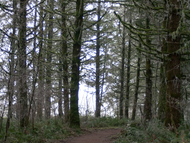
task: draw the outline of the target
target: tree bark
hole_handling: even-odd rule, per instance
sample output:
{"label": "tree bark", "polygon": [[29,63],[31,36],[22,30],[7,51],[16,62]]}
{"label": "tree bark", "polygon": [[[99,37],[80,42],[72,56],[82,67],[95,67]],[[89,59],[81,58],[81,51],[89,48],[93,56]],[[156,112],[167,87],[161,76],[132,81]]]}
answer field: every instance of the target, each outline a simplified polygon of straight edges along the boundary
{"label": "tree bark", "polygon": [[[121,69],[120,74],[121,74],[120,76],[120,80],[121,84],[120,91],[119,108],[120,119],[124,118],[123,117],[123,107],[124,93],[124,68],[125,62],[124,64],[125,56],[125,36],[126,36],[125,32],[125,28],[123,25],[123,31],[122,44],[122,48],[121,53],[122,51],[121,56],[122,54]],[[124,8],[124,23],[125,21],[125,6]],[[126,112],[126,110],[129,110],[127,109],[125,109],[125,114]],[[126,99],[127,101],[127,96]]]}
{"label": "tree bark", "polygon": [[166,98],[166,88],[167,90],[166,86],[165,77],[164,65],[162,63],[160,66],[160,87],[159,94],[158,109],[158,118],[162,121],[164,121],[165,117]]}
{"label": "tree bark", "polygon": [[69,120],[69,90],[68,75],[69,75],[68,70],[68,54],[67,39],[68,35],[67,37],[66,16],[65,11],[66,5],[66,1],[64,0],[62,2],[61,0],[62,14],[62,52],[63,68],[63,79],[64,91],[63,95],[64,93],[64,108],[65,120],[66,124]]}
{"label": "tree bark", "polygon": [[[160,87],[159,94],[158,109],[158,117],[163,123],[165,119],[165,115],[166,99],[166,86],[167,88],[166,81],[165,65],[166,67],[165,58],[166,57],[162,56],[163,58],[161,62],[163,62],[160,65]],[[167,46],[166,39],[167,38],[163,37],[162,42],[162,47],[161,52],[162,50],[162,55],[166,54],[167,50]],[[164,19],[162,23],[162,26],[164,30],[167,29],[167,20],[168,16],[164,17]],[[164,4],[164,10],[166,10],[166,1]]]}
{"label": "tree bark", "polygon": [[[44,36],[43,35],[43,25],[44,27],[43,23],[44,19],[43,12],[43,8],[44,4],[42,3],[41,3],[40,8],[40,14],[39,12],[40,17],[39,22],[40,20],[39,33],[39,37],[41,37],[37,40],[39,40],[39,53],[38,60],[39,64],[38,67],[39,65],[38,69],[39,67],[38,84],[39,86],[38,87],[37,104],[37,118],[40,120],[42,120],[43,115],[42,111],[43,113],[44,97],[44,73],[45,75],[44,71],[44,67],[43,65],[44,61],[43,58],[44,60],[43,51],[43,40],[42,40]],[[42,0],[41,0],[41,2],[44,1]]]}
{"label": "tree bark", "polygon": [[[135,90],[135,94],[133,102],[133,103],[132,118],[130,119],[135,120],[136,112],[137,103],[138,97],[139,82],[140,74],[140,63],[141,59],[140,56],[140,52],[138,49],[138,53],[137,68],[136,83]],[[139,48],[141,48],[141,44],[139,41],[140,45],[139,43]]]}
{"label": "tree bark", "polygon": [[[129,96],[130,82],[130,70],[131,56],[131,34],[129,31],[129,43],[128,47],[127,60],[127,74],[126,89],[126,94],[125,109],[125,117],[128,118],[129,118]],[[132,24],[131,15],[131,11],[130,13],[130,17],[129,18],[130,24]]]}
{"label": "tree bark", "polygon": [[[63,114],[62,107],[62,82],[63,84],[62,79],[62,71],[63,73],[62,64],[62,59],[60,56],[59,61],[59,74],[58,72],[59,76],[58,74],[59,81],[58,94],[58,106],[59,118],[62,118]],[[63,50],[60,50],[60,54],[62,51]]]}
{"label": "tree bark", "polygon": [[100,21],[99,23],[100,17],[100,0],[98,0],[98,8],[97,15],[98,17],[97,22],[98,20],[97,27],[97,34],[96,49],[96,110],[95,115],[96,117],[100,117],[100,104],[101,106],[100,101],[100,55],[99,57],[100,51]]}
{"label": "tree bark", "polygon": [[11,59],[10,68],[9,78],[8,85],[8,92],[7,92],[9,100],[8,109],[8,115],[6,125],[6,133],[4,141],[6,141],[8,133],[8,130],[10,126],[10,121],[12,117],[12,106],[14,91],[14,74],[15,76],[14,68],[15,62],[14,58],[16,46],[15,44],[15,40],[14,38],[16,37],[14,37],[16,33],[16,18],[17,6],[17,2],[13,0],[13,11],[14,9],[13,19],[12,28],[13,32],[11,36],[12,36],[10,40],[11,41],[11,45],[10,58]]}
{"label": "tree bark", "polygon": [[[151,78],[152,74],[151,67],[151,62],[150,57],[147,53],[146,62],[146,93],[144,107],[144,116],[145,122],[151,120],[152,116],[152,109],[151,111],[152,105],[152,82]],[[147,16],[146,23],[146,28],[149,29],[150,29],[149,24],[150,20]],[[146,42],[149,46],[151,42],[152,41],[150,41],[148,33],[147,32]]]}
{"label": "tree bark", "polygon": [[[53,13],[49,13],[48,24],[48,37],[47,54],[47,59],[46,76],[46,93],[45,102],[46,100],[45,104],[46,108],[45,106],[45,115],[46,119],[49,119],[50,118],[51,110],[51,100],[50,102],[52,90],[51,79],[52,72],[51,71],[51,70],[52,52],[51,54],[52,47],[53,31]],[[50,9],[51,10],[53,10],[54,6],[54,0],[49,0],[48,5],[49,3]]]}
{"label": "tree bark", "polygon": [[180,39],[181,39],[180,35],[176,33],[175,36],[172,36],[172,32],[173,34],[177,30],[180,23],[181,16],[180,16],[179,12],[181,8],[181,2],[177,0],[169,0],[170,4],[169,11],[168,28],[169,34],[167,38],[167,54],[166,69],[167,89],[166,105],[165,122],[165,126],[169,126],[173,128],[171,129],[177,132],[177,128],[180,126],[181,120],[183,115],[181,110],[180,103],[182,97],[180,89],[181,88],[180,75],[181,77],[180,68],[180,60],[181,56],[180,54],[176,52],[180,49]]}
{"label": "tree bark", "polygon": [[18,83],[19,81],[19,86],[20,104],[20,127],[22,128],[27,126],[28,125],[27,112],[28,114],[27,97],[27,85],[26,64],[26,10],[27,0],[20,0],[20,15],[19,32],[19,40],[18,57],[19,73],[19,78]]}
{"label": "tree bark", "polygon": [[74,38],[72,62],[72,66],[71,81],[71,95],[70,108],[71,106],[70,113],[70,127],[76,128],[80,128],[80,123],[78,107],[78,96],[79,82],[79,78],[80,58],[81,45],[82,35],[83,16],[83,8],[84,8],[83,4],[84,4],[83,0],[77,0],[76,5],[76,14],[75,29],[76,27],[74,34]]}
{"label": "tree bark", "polygon": [[[35,102],[34,98],[35,98],[36,85],[37,81],[38,67],[38,61],[36,59],[36,49],[37,47],[36,42],[36,38],[37,34],[35,29],[34,32],[34,36],[33,34],[34,38],[33,44],[32,57],[33,66],[32,73],[32,87],[31,96],[29,96],[29,106],[28,113],[27,117],[28,115],[28,121],[30,116],[30,111],[32,111],[32,116],[31,114],[32,122],[32,129],[34,129],[34,121],[36,109],[35,106]],[[35,12],[34,17],[34,29],[36,28],[37,24],[37,7],[35,7],[34,14]],[[35,5],[37,5],[37,0],[35,1]],[[26,128],[25,129],[26,131]]]}

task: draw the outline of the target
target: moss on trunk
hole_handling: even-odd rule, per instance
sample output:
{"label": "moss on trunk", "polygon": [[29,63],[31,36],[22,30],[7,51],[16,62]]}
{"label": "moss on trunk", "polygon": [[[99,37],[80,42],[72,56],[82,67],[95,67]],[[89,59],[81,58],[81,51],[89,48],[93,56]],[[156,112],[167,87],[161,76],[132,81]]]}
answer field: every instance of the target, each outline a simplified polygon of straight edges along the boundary
{"label": "moss on trunk", "polygon": [[78,96],[79,82],[79,78],[80,58],[81,45],[82,33],[83,15],[83,0],[77,0],[76,5],[76,15],[75,28],[74,38],[72,62],[72,66],[71,81],[71,91],[70,108],[70,127],[75,128],[80,128],[80,123],[78,107]]}

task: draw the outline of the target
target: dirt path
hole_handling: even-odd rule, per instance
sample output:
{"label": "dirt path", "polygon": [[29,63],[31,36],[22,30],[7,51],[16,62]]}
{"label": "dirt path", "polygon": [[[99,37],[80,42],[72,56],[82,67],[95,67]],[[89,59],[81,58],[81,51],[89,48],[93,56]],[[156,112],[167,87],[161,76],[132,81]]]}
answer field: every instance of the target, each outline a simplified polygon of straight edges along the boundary
{"label": "dirt path", "polygon": [[59,142],[62,143],[113,143],[114,140],[118,137],[121,130],[122,129],[98,129],[86,134],[84,134],[78,137],[76,137],[65,139]]}

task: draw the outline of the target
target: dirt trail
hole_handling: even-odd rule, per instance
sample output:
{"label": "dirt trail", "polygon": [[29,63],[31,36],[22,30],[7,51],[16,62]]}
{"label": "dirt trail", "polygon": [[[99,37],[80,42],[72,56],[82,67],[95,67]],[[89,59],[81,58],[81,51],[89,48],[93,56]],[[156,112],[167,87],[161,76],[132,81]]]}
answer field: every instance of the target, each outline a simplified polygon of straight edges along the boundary
{"label": "dirt trail", "polygon": [[113,143],[116,138],[118,137],[121,130],[122,129],[101,129],[93,131],[90,133],[84,134],[78,137],[69,138],[61,141],[59,142],[62,143],[60,142],[64,143]]}

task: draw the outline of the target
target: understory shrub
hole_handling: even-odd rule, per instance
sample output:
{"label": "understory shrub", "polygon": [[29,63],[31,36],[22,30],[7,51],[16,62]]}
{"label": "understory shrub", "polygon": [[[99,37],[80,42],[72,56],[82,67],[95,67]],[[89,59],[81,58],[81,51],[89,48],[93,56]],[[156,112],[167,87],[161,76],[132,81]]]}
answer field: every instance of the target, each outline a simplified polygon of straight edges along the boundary
{"label": "understory shrub", "polygon": [[151,121],[144,126],[144,125],[134,122],[129,123],[122,132],[122,134],[120,138],[115,142],[120,143],[129,143],[127,142],[134,143],[147,143],[151,142],[158,143],[189,143],[190,141],[190,124],[186,122],[183,123],[178,129],[178,134],[174,133],[176,132],[171,132],[171,131],[163,125],[165,124],[156,119],[155,119]]}
{"label": "understory shrub", "polygon": [[[49,138],[50,139],[62,139],[69,135],[70,130],[69,129],[67,126],[62,123],[62,120],[56,119],[48,119],[50,120],[46,120],[35,122],[33,130],[31,125],[28,126],[27,129],[20,129],[18,123],[18,121],[12,121],[8,132],[7,142],[5,143],[40,143],[47,142]],[[3,129],[0,135],[0,142],[2,142],[4,141],[5,133],[5,122],[3,125]]]}
{"label": "understory shrub", "polygon": [[128,121],[127,119],[121,119],[110,117],[103,117],[97,118],[93,117],[89,117],[88,120],[84,121],[86,122],[81,122],[81,125],[85,127],[93,128],[106,127],[115,127],[127,125]]}

